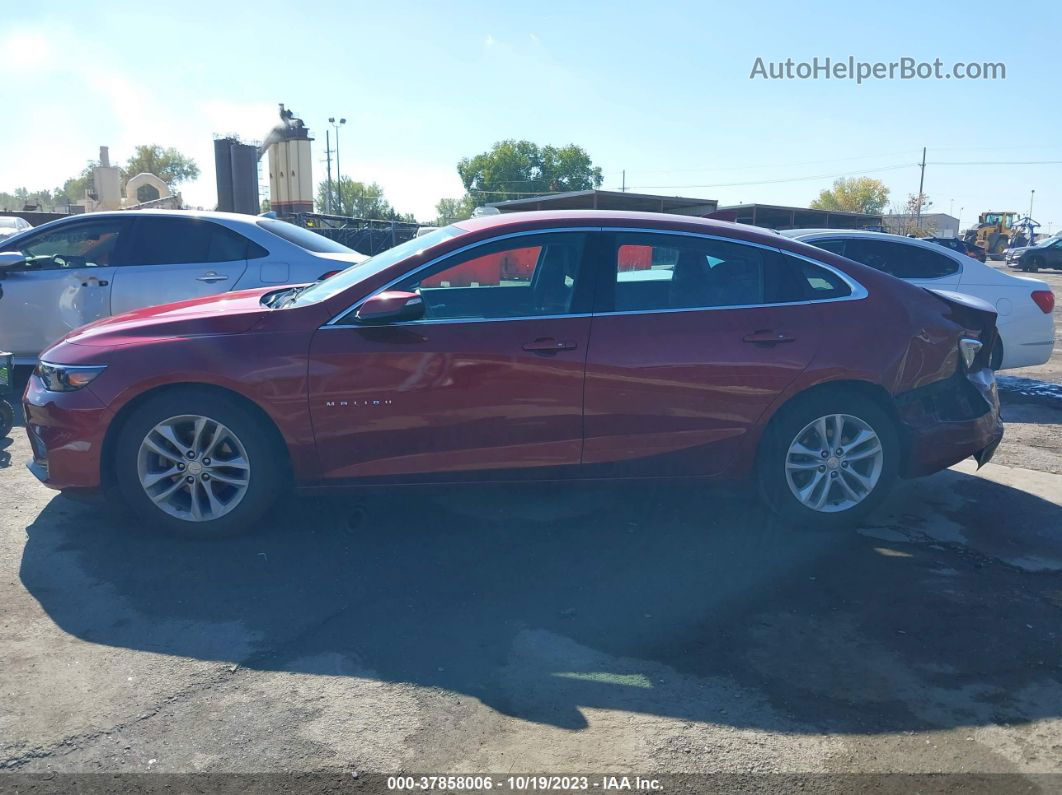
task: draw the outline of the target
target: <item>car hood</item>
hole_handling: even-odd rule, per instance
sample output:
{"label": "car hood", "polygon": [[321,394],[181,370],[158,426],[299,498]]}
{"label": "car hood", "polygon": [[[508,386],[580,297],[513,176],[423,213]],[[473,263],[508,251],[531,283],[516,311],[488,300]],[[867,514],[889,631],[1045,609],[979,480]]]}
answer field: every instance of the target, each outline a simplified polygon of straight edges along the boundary
{"label": "car hood", "polygon": [[271,310],[261,304],[261,298],[268,293],[277,291],[276,286],[228,293],[180,302],[145,308],[102,319],[74,330],[59,342],[79,345],[109,347],[166,338],[240,333],[250,330]]}

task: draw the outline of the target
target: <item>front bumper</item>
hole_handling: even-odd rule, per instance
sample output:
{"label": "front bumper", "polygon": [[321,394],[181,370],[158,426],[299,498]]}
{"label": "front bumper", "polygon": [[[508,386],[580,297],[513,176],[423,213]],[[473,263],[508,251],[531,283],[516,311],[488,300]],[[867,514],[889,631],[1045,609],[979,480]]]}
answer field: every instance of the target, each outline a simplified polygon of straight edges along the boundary
{"label": "front bumper", "polygon": [[74,392],[51,392],[44,389],[36,375],[30,377],[23,398],[27,433],[33,452],[33,458],[28,465],[31,472],[45,485],[57,489],[94,489],[100,487],[101,477],[102,445],[111,416],[110,412],[87,387]]}
{"label": "front bumper", "polygon": [[995,377],[988,367],[970,373],[957,373],[949,378],[898,396],[896,402],[905,438],[906,453],[901,472],[904,477],[917,477],[944,469],[973,455],[981,466],[990,460],[1004,435]]}

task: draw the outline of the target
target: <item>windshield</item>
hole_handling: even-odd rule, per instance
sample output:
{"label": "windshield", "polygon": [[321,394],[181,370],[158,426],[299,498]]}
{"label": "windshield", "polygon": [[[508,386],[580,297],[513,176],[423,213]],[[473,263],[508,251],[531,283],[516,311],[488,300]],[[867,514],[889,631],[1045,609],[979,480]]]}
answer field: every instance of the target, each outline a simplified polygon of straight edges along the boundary
{"label": "windshield", "polygon": [[416,237],[376,255],[361,263],[353,265],[333,276],[317,283],[302,292],[291,302],[290,306],[302,306],[326,300],[356,284],[379,273],[400,261],[466,232],[454,226],[447,226],[420,237]]}
{"label": "windshield", "polygon": [[19,228],[18,219],[14,217],[0,217],[0,228]]}
{"label": "windshield", "polygon": [[297,246],[314,253],[351,253],[353,250],[322,235],[310,230],[296,226],[290,223],[274,219],[260,219],[257,223],[261,228]]}

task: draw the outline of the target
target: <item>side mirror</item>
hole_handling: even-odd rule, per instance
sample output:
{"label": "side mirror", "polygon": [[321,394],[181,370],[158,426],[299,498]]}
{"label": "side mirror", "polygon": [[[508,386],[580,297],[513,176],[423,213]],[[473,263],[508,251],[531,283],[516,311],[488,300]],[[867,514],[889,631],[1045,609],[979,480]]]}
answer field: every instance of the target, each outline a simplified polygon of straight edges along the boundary
{"label": "side mirror", "polygon": [[355,316],[358,322],[369,324],[378,324],[417,320],[424,316],[425,310],[423,299],[418,294],[402,291],[384,291],[366,300],[359,308]]}
{"label": "side mirror", "polygon": [[26,266],[26,258],[21,252],[0,252],[0,275],[9,270]]}

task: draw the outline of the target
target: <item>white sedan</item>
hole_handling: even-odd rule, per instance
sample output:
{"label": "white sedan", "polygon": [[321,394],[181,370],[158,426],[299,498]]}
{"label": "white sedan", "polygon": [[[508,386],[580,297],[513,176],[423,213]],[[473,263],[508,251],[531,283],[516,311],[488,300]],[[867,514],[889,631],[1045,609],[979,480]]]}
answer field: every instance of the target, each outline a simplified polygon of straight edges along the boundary
{"label": "white sedan", "polygon": [[831,229],[782,230],[781,234],[836,253],[924,287],[944,289],[975,296],[993,304],[998,314],[998,339],[990,361],[995,369],[1009,369],[1043,364],[1050,358],[1055,340],[1053,316],[1054,296],[1047,282],[1032,278],[1012,276],[968,256],[939,245],[914,238],[875,232]]}
{"label": "white sedan", "polygon": [[16,364],[32,364],[41,350],[73,329],[103,317],[145,307],[254,287],[314,282],[368,257],[304,228],[272,218],[217,212],[145,210],[91,213],[53,221],[0,241],[0,312],[0,349],[14,352]]}
{"label": "white sedan", "polygon": [[0,216],[0,240],[22,232],[32,228],[32,225],[20,217],[16,216]]}

